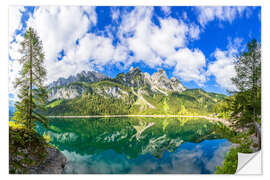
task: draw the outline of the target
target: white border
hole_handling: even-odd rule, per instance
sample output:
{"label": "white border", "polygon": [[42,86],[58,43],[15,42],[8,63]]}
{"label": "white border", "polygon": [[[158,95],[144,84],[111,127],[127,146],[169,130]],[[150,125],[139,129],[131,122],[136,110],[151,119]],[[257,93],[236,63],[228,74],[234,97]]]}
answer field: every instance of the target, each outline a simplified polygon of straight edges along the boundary
{"label": "white border", "polygon": [[13,5],[11,4],[18,5],[92,5],[103,6],[132,6],[132,5],[159,6],[163,5],[166,6],[172,6],[176,5],[180,6],[207,5],[236,5],[240,6],[242,5],[247,6],[245,5],[256,6],[261,5],[263,0],[184,0],[131,0],[72,0],[74,1],[68,0],[48,0],[44,1],[40,0],[9,0],[8,4]]}
{"label": "white border", "polygon": [[[158,179],[173,178],[171,179],[188,178],[194,179],[201,178],[209,179],[224,178],[238,178],[249,179],[266,178],[270,173],[269,167],[270,166],[267,160],[270,161],[270,156],[269,141],[270,115],[269,117],[270,109],[268,101],[270,101],[270,55],[269,57],[270,49],[270,30],[269,26],[270,22],[270,13],[269,0],[131,0],[55,0],[7,0],[1,1],[0,12],[1,23],[0,34],[1,38],[0,47],[0,79],[1,85],[0,92],[0,96],[1,128],[1,161],[0,171],[1,173],[1,179],[13,178],[28,179],[39,179],[58,178],[73,179],[75,178],[90,179],[94,178],[126,179],[153,178]],[[262,101],[263,105],[262,112],[263,114],[262,129],[263,134],[262,139],[263,151],[262,155],[263,167],[263,176],[239,176],[233,175],[229,177],[225,175],[218,176],[214,175],[80,175],[75,177],[74,175],[51,175],[47,176],[41,175],[38,176],[34,175],[8,175],[8,95],[8,69],[7,71],[8,63],[8,5],[94,5],[117,6],[140,5],[156,6],[163,5],[172,6],[176,5],[180,6],[207,5],[215,6],[224,5],[228,6],[232,5],[245,6],[247,5],[252,6],[258,6],[262,5],[262,42],[263,64],[262,63],[263,71],[263,95]]]}

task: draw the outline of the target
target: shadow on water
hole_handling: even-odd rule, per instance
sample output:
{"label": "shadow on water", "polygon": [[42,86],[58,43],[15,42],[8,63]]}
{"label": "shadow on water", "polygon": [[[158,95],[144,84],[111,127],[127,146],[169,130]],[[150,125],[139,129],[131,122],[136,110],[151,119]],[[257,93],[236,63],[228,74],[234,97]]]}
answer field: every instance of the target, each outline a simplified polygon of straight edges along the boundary
{"label": "shadow on water", "polygon": [[225,154],[233,144],[226,139],[216,125],[205,119],[187,118],[102,118],[80,119],[51,119],[49,128],[45,129],[38,124],[36,128],[40,134],[47,133],[51,136],[51,144],[56,146],[64,153],[68,160],[68,163],[65,169],[65,173],[214,173],[216,166],[221,165],[223,161]]}

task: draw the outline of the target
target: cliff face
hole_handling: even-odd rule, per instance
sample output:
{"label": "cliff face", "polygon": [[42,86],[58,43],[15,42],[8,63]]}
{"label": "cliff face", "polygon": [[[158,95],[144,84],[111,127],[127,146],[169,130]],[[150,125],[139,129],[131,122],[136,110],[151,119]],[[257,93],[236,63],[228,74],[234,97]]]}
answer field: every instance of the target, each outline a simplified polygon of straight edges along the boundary
{"label": "cliff face", "polygon": [[80,94],[79,90],[73,87],[67,87],[69,88],[64,87],[62,88],[52,88],[51,91],[48,96],[49,97],[48,100],[51,101],[55,99],[72,99],[80,95]]}
{"label": "cliff face", "polygon": [[94,89],[94,93],[95,92],[100,95],[104,97],[104,96],[107,97],[111,98],[124,99],[128,96],[128,92],[123,89],[119,88],[121,87],[115,86],[111,86],[113,87],[108,86],[106,87],[98,87]]}
{"label": "cliff face", "polygon": [[[105,79],[108,79],[108,81],[115,81],[128,88],[132,88],[141,89],[145,87],[150,87],[151,91],[168,95],[169,92],[178,92],[180,93],[187,89],[179,81],[176,77],[169,79],[166,74],[164,70],[160,70],[151,76],[147,73],[143,73],[139,68],[131,68],[129,72],[125,74],[123,73],[118,74],[116,78],[111,80],[102,74],[94,72],[84,72],[80,73],[75,76],[71,76],[67,79],[61,78],[49,85],[50,89],[48,96],[49,96],[48,100],[51,101],[57,99],[72,99],[81,96],[85,92],[89,90],[103,96],[107,96],[115,98],[125,98],[128,94],[128,92],[122,88],[118,86],[114,86],[115,84],[106,85],[106,87],[98,86],[100,87],[87,87],[83,86],[83,83],[92,83],[101,81]],[[74,82],[79,82],[82,84],[77,84]],[[139,92],[145,92],[144,90]]]}
{"label": "cliff face", "polygon": [[166,95],[167,95],[168,92],[172,92],[174,91],[178,92],[182,92],[186,89],[175,76],[170,79],[168,78],[166,72],[162,69],[157,72],[153,73],[152,76],[148,73],[147,72],[143,73],[139,68],[131,68],[129,72],[126,74],[122,74],[116,77],[119,81],[129,86],[130,87],[138,87],[149,86],[152,90],[156,92],[160,92]]}
{"label": "cliff face", "polygon": [[148,83],[153,91],[158,91],[166,95],[168,95],[168,92],[178,92],[180,93],[186,90],[186,89],[180,82],[176,77],[172,77],[170,80],[167,76],[167,75],[164,70],[159,70],[159,71],[154,73],[153,75],[149,77],[150,76],[146,74],[145,76],[147,77]]}
{"label": "cliff face", "polygon": [[138,68],[132,68],[126,73],[120,73],[115,78],[111,79],[108,78],[89,82],[85,82],[84,80],[71,82],[67,85],[53,87],[49,89],[49,98],[48,109],[49,115],[70,115],[125,114],[187,114],[196,112],[201,115],[210,111],[211,111],[213,105],[222,99],[224,95],[213,93],[208,93],[199,89],[186,89],[177,78],[173,77],[169,79],[165,71],[161,69],[151,75],[147,72],[143,72]]}
{"label": "cliff face", "polygon": [[82,72],[75,75],[70,76],[67,78],[60,78],[57,80],[51,83],[48,88],[58,87],[65,86],[73,82],[81,81],[79,82],[94,82],[108,78],[108,77],[98,72],[92,71],[87,71],[89,72],[83,71]]}

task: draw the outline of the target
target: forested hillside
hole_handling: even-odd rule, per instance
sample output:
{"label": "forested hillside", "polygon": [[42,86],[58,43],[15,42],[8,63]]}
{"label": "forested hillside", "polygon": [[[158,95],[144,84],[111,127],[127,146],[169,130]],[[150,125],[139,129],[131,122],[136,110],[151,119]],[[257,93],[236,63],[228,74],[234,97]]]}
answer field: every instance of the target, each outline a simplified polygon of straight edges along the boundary
{"label": "forested hillside", "polygon": [[49,91],[49,99],[50,101],[47,106],[49,115],[107,115],[111,114],[115,115],[138,114],[156,115],[160,114],[169,115],[206,115],[214,112],[214,106],[226,96],[222,94],[212,93],[208,93],[201,89],[187,89],[181,84],[179,80],[174,77],[169,79],[164,71],[160,70],[151,76],[147,73],[143,73],[140,69],[136,68],[130,70],[127,74],[122,73],[118,75],[113,79],[103,79],[93,82],[77,81],[73,81],[64,86],[53,86]]}

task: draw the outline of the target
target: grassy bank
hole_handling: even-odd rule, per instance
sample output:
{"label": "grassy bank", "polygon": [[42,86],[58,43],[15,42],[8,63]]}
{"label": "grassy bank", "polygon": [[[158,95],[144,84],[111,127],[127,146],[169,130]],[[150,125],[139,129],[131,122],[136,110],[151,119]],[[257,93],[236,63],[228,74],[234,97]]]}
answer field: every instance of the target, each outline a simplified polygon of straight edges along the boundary
{"label": "grassy bank", "polygon": [[39,135],[36,131],[32,130],[29,129],[24,126],[11,121],[9,123],[9,173],[14,174],[28,173],[28,170],[32,167],[36,167],[40,165],[42,161],[46,158],[47,154],[46,149],[48,146],[48,144],[43,137]]}
{"label": "grassy bank", "polygon": [[9,173],[12,174],[55,174],[62,173],[64,166],[66,162],[66,159],[62,153],[54,147],[47,142],[51,139],[46,135],[41,136],[34,130],[29,129],[22,125],[11,121],[9,123]]}

